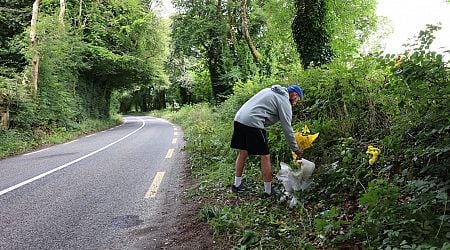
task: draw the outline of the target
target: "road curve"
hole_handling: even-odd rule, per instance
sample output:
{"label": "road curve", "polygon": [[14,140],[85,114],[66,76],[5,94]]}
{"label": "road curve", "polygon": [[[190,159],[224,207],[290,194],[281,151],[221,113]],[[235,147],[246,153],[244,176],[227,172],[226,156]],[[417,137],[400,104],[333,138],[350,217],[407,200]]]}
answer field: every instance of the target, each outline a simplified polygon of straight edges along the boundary
{"label": "road curve", "polygon": [[105,131],[83,137],[68,143],[57,145],[38,151],[5,159],[0,161],[0,249],[129,249],[137,246],[151,248],[152,242],[142,243],[142,238],[147,238],[142,230],[151,228],[152,222],[159,219],[167,199],[177,199],[184,164],[182,131],[179,127],[165,120],[146,116],[125,116],[123,124]]}

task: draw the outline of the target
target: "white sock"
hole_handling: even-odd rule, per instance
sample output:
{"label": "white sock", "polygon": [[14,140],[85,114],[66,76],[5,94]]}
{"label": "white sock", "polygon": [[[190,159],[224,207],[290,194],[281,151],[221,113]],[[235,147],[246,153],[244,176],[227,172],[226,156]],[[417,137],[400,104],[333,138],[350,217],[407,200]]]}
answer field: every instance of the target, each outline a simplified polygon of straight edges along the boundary
{"label": "white sock", "polygon": [[264,182],[264,186],[265,192],[266,193],[270,195],[272,191],[271,184],[271,182]]}
{"label": "white sock", "polygon": [[234,185],[235,186],[237,187],[241,185],[242,179],[242,177],[235,176],[235,180]]}

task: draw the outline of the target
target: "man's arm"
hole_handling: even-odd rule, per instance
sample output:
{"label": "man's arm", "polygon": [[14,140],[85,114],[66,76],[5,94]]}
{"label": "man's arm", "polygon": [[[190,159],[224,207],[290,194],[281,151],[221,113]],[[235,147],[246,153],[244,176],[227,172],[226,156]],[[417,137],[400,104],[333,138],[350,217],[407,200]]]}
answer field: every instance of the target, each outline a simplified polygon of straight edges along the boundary
{"label": "man's arm", "polygon": [[299,148],[296,141],[293,129],[291,125],[292,115],[292,108],[289,102],[287,105],[286,104],[282,105],[279,109],[279,115],[280,123],[286,139],[292,150],[294,152],[298,155],[297,156],[302,155],[302,151]]}

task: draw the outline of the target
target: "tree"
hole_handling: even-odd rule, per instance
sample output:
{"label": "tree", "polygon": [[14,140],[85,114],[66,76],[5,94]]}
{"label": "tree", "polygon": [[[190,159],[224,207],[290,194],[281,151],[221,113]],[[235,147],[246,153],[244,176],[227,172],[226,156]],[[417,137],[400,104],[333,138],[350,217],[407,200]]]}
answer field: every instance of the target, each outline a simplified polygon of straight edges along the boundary
{"label": "tree", "polygon": [[[23,45],[19,37],[29,27],[32,14],[32,5],[29,0],[9,0],[7,1],[1,1],[0,6],[0,67],[4,66],[10,70],[7,71],[19,72],[23,70],[29,63],[22,52]],[[3,71],[0,74],[9,74]],[[28,45],[29,40],[25,41]]]}
{"label": "tree", "polygon": [[294,2],[290,0],[263,0],[259,1],[253,1],[252,11],[253,37],[257,39],[258,50],[262,55],[259,74],[269,76],[278,76],[284,78],[295,78],[295,72],[301,71],[300,59],[296,50],[296,45],[294,42],[291,26],[286,24],[291,23],[295,13]]}
{"label": "tree", "polygon": [[359,0],[335,1],[327,0],[326,5],[327,13],[325,19],[326,29],[331,38],[330,43],[333,52],[337,58],[344,58],[353,56],[359,54],[359,50],[364,43],[368,40],[370,35],[376,30],[377,22],[379,21],[376,15],[376,10],[377,0]]}
{"label": "tree", "polygon": [[326,29],[325,17],[326,15],[326,0],[296,0],[296,13],[292,25],[292,29],[294,40],[301,58],[302,64],[305,69],[309,66],[318,66],[330,62],[333,55],[330,43],[330,36]]}
{"label": "tree", "polygon": [[204,1],[199,0],[195,1],[173,1],[175,7],[181,10],[181,14],[175,16],[173,21],[172,28],[173,45],[176,56],[183,55],[192,56],[198,58],[205,58],[207,63],[212,89],[214,99],[219,102],[225,98],[225,96],[231,92],[231,85],[225,77],[226,71],[226,66],[225,61],[227,58],[228,51],[226,34],[228,33],[221,1],[216,1],[206,0]]}
{"label": "tree", "polygon": [[[86,2],[85,12],[86,25],[83,30],[83,36],[88,45],[84,53],[88,67],[82,71],[82,75],[87,79],[94,81],[99,88],[103,89],[102,93],[109,95],[116,89],[124,89],[133,90],[140,87],[145,88],[154,87],[159,96],[164,96],[164,92],[169,86],[168,78],[164,71],[165,62],[168,52],[168,25],[147,8],[147,4],[137,0],[111,1],[111,4],[99,6],[96,1]],[[159,101],[164,102],[163,98],[158,98]],[[159,105],[164,108],[165,103]]]}
{"label": "tree", "polygon": [[35,0],[33,6],[31,24],[30,36],[31,40],[32,60],[32,66],[31,73],[32,71],[31,88],[32,96],[36,98],[37,90],[37,86],[39,74],[39,59],[40,61],[39,55],[37,49],[36,28],[37,19],[38,15],[39,7],[40,0]]}
{"label": "tree", "polygon": [[62,25],[64,25],[64,21],[65,9],[65,0],[60,0],[60,7],[59,20]]}
{"label": "tree", "polygon": [[318,66],[328,63],[335,57],[342,58],[355,55],[358,50],[367,39],[376,26],[377,18],[375,14],[376,0],[354,0],[342,2],[343,1],[321,0],[296,0],[296,14],[292,26],[292,31],[302,63],[303,67],[306,68],[311,65]]}
{"label": "tree", "polygon": [[247,8],[247,0],[241,0],[240,10],[241,20],[242,33],[245,39],[253,57],[255,63],[259,63],[260,59],[260,55],[253,43],[253,42],[248,30]]}

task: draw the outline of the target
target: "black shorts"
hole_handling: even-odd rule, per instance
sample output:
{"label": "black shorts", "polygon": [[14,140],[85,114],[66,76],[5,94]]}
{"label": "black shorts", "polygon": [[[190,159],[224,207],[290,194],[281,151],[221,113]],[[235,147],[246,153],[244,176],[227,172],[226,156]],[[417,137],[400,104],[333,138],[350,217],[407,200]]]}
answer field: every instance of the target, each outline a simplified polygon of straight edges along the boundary
{"label": "black shorts", "polygon": [[267,135],[266,131],[263,129],[250,127],[235,121],[234,124],[234,129],[231,141],[231,148],[245,150],[247,150],[250,155],[268,155],[269,151]]}

